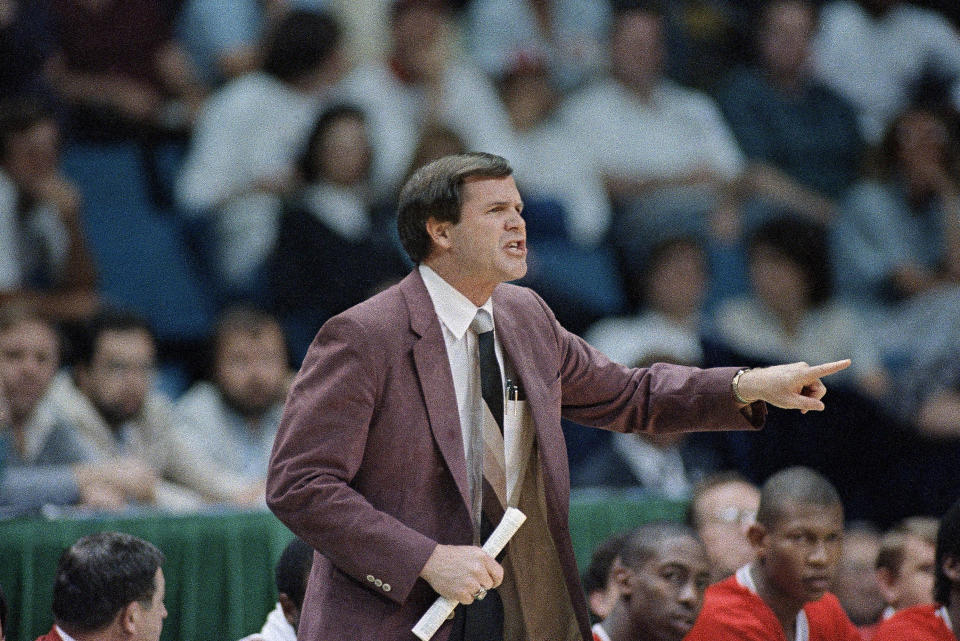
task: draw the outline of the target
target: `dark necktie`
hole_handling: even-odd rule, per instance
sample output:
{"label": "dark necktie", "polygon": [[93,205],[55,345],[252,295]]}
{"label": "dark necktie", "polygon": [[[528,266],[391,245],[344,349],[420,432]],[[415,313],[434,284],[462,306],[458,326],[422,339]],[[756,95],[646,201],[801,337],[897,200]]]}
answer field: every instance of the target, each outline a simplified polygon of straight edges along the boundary
{"label": "dark necktie", "polygon": [[500,429],[503,434],[503,387],[501,374],[494,348],[493,319],[485,309],[479,309],[470,327],[477,334],[478,344],[478,358],[480,370],[481,388],[482,397],[490,410]]}

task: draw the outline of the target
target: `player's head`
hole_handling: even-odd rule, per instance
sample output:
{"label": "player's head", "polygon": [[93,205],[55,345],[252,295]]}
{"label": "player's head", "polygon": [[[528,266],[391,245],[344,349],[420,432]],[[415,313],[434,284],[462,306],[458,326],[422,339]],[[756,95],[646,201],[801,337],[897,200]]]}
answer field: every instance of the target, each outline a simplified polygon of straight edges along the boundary
{"label": "player's head", "polygon": [[822,475],[811,469],[803,467],[791,467],[771,476],[762,487],[756,523],[748,529],[748,537],[755,552],[759,569],[767,583],[790,607],[801,607],[803,603],[820,599],[834,580],[841,553],[843,536],[843,507],[838,494],[832,484]]}
{"label": "player's head", "polygon": [[676,522],[660,521],[641,526],[627,536],[613,565],[612,576],[620,596],[607,622],[615,626],[623,625],[631,631],[630,638],[664,641],[680,641],[692,627],[702,607],[705,591],[710,582],[710,568],[704,546],[692,528]]}

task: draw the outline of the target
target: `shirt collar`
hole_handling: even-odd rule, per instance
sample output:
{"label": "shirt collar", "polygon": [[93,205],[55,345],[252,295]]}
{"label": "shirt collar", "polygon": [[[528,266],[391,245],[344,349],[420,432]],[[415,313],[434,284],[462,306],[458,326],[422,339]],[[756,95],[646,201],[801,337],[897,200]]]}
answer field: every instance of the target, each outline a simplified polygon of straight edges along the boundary
{"label": "shirt collar", "polygon": [[494,318],[493,312],[492,297],[479,308],[427,265],[421,263],[418,268],[440,321],[458,341],[462,339],[479,309],[485,309]]}
{"label": "shirt collar", "polygon": [[941,606],[936,612],[937,616],[941,618],[948,629],[952,631],[954,630],[953,626],[948,610],[946,606]]}
{"label": "shirt collar", "polygon": [[61,626],[55,625],[56,633],[61,637],[62,641],[75,641],[75,639],[62,630]]}

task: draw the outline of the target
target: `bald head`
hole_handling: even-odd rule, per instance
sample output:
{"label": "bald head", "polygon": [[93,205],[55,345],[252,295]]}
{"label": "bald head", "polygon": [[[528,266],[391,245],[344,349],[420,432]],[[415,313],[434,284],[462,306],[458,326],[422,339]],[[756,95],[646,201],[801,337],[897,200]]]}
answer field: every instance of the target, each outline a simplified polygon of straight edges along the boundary
{"label": "bald head", "polygon": [[809,468],[797,466],[785,469],[771,476],[762,486],[756,521],[767,528],[774,528],[784,513],[786,506],[799,504],[819,506],[826,508],[843,505],[835,487],[824,476]]}

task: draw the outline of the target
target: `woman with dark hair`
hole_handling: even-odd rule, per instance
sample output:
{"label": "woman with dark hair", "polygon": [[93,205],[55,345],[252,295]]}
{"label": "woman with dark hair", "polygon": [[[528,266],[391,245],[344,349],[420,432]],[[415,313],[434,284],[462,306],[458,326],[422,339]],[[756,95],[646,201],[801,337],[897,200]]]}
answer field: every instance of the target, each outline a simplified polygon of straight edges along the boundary
{"label": "woman with dark hair", "polygon": [[306,185],[299,194],[285,205],[281,219],[279,235],[270,266],[271,294],[276,311],[284,321],[295,357],[302,356],[315,333],[326,319],[365,299],[384,284],[405,274],[407,269],[391,240],[389,222],[377,216],[372,205],[368,180],[372,158],[364,113],[351,105],[334,105],[321,114],[310,135],[307,147],[298,164]]}
{"label": "woman with dark hair", "polygon": [[957,171],[956,114],[921,108],[911,108],[901,113],[890,127],[878,152],[872,176],[854,186],[841,205],[833,236],[838,283],[845,294],[881,304],[904,301],[943,285],[960,283],[960,183]]}
{"label": "woman with dark hair", "polygon": [[826,354],[852,354],[853,365],[845,377],[853,377],[862,390],[877,396],[887,388],[887,378],[872,345],[866,340],[863,322],[855,310],[833,298],[826,230],[820,224],[790,216],[783,216],[762,224],[751,236],[747,245],[751,295],[723,301],[716,312],[716,338],[735,353],[751,361],[772,362],[785,357],[814,361]]}

